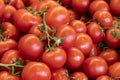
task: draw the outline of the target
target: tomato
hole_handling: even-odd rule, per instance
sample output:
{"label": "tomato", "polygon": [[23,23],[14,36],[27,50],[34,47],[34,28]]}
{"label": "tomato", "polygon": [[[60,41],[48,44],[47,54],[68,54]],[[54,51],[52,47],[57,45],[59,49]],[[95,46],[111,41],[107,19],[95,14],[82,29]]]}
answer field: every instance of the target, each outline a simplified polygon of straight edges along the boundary
{"label": "tomato", "polygon": [[61,38],[62,38],[62,41],[60,45],[65,49],[71,48],[74,44],[74,42],[76,38],[76,32],[75,31],[70,25],[66,24],[65,25],[59,26],[56,33],[56,37]]}
{"label": "tomato", "polygon": [[97,21],[98,21],[99,24],[100,22],[101,27],[105,29],[107,29],[113,26],[113,18],[110,12],[102,10],[103,11],[98,10],[100,11],[96,11],[93,16],[93,19]]}
{"label": "tomato", "polygon": [[110,76],[106,75],[102,75],[98,77],[97,76],[96,80],[110,80],[112,78]]}
{"label": "tomato", "polygon": [[120,62],[117,62],[109,66],[109,68],[108,72],[109,76],[110,76],[116,79],[120,79]]}
{"label": "tomato", "polygon": [[32,79],[37,80],[51,80],[51,72],[49,68],[45,63],[39,62],[31,62],[27,63],[27,65],[23,68],[22,75],[22,80],[34,80]]}
{"label": "tomato", "polygon": [[21,80],[20,77],[11,75],[9,72],[5,71],[1,71],[0,74],[0,80]]}
{"label": "tomato", "polygon": [[33,34],[27,34],[23,36],[22,36],[19,41],[18,44],[18,48],[20,52],[23,56],[24,57],[31,60],[35,60],[41,56],[43,52],[43,47],[42,43],[39,39],[38,37]]}
{"label": "tomato", "polygon": [[70,25],[74,28],[77,33],[86,33],[87,32],[87,28],[85,23],[82,21],[78,20],[74,20],[70,22]]}
{"label": "tomato", "polygon": [[91,38],[88,34],[82,33],[78,33],[75,41],[74,46],[79,49],[85,54],[83,55],[89,55],[93,45],[93,42]]}
{"label": "tomato", "polygon": [[119,35],[117,35],[115,34],[120,32],[120,29],[115,29],[111,28],[113,29],[108,29],[105,34],[106,38],[105,36],[105,43],[111,48],[118,48],[120,45]]}
{"label": "tomato", "polygon": [[106,61],[109,65],[113,65],[112,64],[119,61],[119,56],[115,49],[111,49],[110,48],[106,49],[106,50],[101,52],[99,56],[106,60]]}
{"label": "tomato", "polygon": [[77,19],[78,19],[78,14],[74,11],[72,9],[68,9],[68,10],[70,17],[70,21]]}
{"label": "tomato", "polygon": [[67,76],[67,71],[66,73],[67,70],[63,68],[59,68],[61,69],[52,70],[51,77],[52,75],[51,80],[69,80]]}
{"label": "tomato", "polygon": [[21,0],[17,0],[16,3],[15,8],[18,9],[23,9],[25,7],[23,1]]}
{"label": "tomato", "polygon": [[83,53],[78,49],[74,47],[71,48],[66,51],[67,53],[66,67],[73,70],[79,69],[82,65],[85,59],[85,57]]}
{"label": "tomato", "polygon": [[2,16],[5,6],[5,4],[3,0],[0,0],[0,18]]}
{"label": "tomato", "polygon": [[7,4],[13,5],[11,6],[15,7],[17,0],[5,0],[3,1]]}
{"label": "tomato", "polygon": [[91,0],[72,0],[71,5],[73,9],[74,10],[79,13],[83,13],[87,12],[89,7],[90,1]]}
{"label": "tomato", "polygon": [[61,6],[56,6],[58,7],[53,7],[48,10],[46,14],[45,19],[47,24],[50,28],[55,29],[55,28],[60,26],[64,24],[67,24],[70,20],[69,12],[68,11],[65,7]]}
{"label": "tomato", "polygon": [[45,51],[42,55],[42,61],[48,65],[51,69],[58,69],[63,67],[66,61],[67,57],[65,50],[59,47],[58,47],[54,48],[54,49],[47,52]]}
{"label": "tomato", "polygon": [[14,25],[12,23],[8,22],[3,22],[1,26],[2,31],[2,35],[7,38],[12,38],[10,39],[18,40],[18,35],[19,37],[18,31]]}
{"label": "tomato", "polygon": [[88,56],[97,56],[99,54],[99,50],[97,45],[95,44],[94,43],[90,52],[90,55]]}
{"label": "tomato", "polygon": [[117,15],[115,16],[120,16],[120,1],[118,0],[110,0],[110,3],[109,3],[112,14]]}
{"label": "tomato", "polygon": [[102,29],[100,25],[95,22],[92,22],[88,24],[87,27],[87,32],[88,34],[92,39],[94,43],[98,43],[102,41],[104,38],[104,32],[102,32],[102,30],[100,29]]}
{"label": "tomato", "polygon": [[12,22],[13,18],[13,14],[16,12],[16,8],[11,5],[6,5],[4,10],[3,13],[2,17],[3,21],[5,21]]}
{"label": "tomato", "polygon": [[106,74],[108,70],[108,66],[106,61],[102,58],[98,56],[90,56],[92,57],[88,57],[85,61],[83,65],[83,68],[85,72],[87,75],[88,76],[91,78],[95,79],[96,78],[99,76]]}
{"label": "tomato", "polygon": [[69,76],[71,77],[70,80],[89,80],[86,74],[82,72],[74,72]]}
{"label": "tomato", "polygon": [[108,4],[105,0],[94,0],[94,1],[90,3],[89,10],[89,12],[92,16],[97,10],[101,10],[110,11],[110,8]]}
{"label": "tomato", "polygon": [[15,40],[11,39],[8,39],[4,40],[0,40],[0,55],[4,54],[4,52],[8,51],[6,50],[17,49],[17,42]]}
{"label": "tomato", "polygon": [[30,26],[36,25],[41,23],[41,21],[42,21],[40,16],[37,16],[32,14],[25,9],[20,9],[16,11],[13,16],[13,22],[16,27],[21,31],[27,33],[28,33],[29,29],[32,27]]}
{"label": "tomato", "polygon": [[59,0],[63,3],[61,4],[68,7],[71,5],[71,1],[73,0]]}

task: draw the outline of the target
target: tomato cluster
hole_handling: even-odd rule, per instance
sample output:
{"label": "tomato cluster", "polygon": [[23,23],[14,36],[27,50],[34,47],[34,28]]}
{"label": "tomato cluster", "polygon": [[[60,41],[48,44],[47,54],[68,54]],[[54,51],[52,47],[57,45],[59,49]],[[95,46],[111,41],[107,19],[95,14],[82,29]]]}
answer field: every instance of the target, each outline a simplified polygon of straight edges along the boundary
{"label": "tomato cluster", "polygon": [[120,0],[0,0],[0,80],[120,80],[120,22]]}

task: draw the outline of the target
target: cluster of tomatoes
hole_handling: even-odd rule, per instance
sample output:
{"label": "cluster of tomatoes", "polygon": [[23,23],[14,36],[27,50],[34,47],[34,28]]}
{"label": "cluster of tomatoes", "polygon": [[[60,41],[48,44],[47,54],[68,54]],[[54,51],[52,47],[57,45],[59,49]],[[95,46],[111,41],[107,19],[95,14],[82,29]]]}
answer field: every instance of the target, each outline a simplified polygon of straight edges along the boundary
{"label": "cluster of tomatoes", "polygon": [[120,0],[0,0],[0,80],[120,80],[120,54],[119,56],[120,50],[120,18],[119,20],[120,12]]}

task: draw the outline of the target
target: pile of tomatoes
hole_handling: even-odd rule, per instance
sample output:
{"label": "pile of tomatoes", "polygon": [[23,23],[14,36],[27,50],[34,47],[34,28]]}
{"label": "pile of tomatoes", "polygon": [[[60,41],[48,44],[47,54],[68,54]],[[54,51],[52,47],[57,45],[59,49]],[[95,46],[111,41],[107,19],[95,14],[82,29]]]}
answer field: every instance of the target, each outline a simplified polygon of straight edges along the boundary
{"label": "pile of tomatoes", "polygon": [[120,80],[120,22],[120,0],[0,0],[0,80]]}

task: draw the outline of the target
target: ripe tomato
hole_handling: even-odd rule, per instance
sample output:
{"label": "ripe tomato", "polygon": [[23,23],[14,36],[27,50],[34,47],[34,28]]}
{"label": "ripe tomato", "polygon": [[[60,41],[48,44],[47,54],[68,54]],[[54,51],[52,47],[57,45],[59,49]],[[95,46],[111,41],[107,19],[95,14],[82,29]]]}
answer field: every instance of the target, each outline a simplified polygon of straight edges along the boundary
{"label": "ripe tomato", "polygon": [[3,0],[0,0],[0,18],[2,16],[5,6],[5,4]]}
{"label": "ripe tomato", "polygon": [[1,71],[0,74],[0,80],[21,80],[20,77],[14,76],[9,73],[10,72],[5,71]]}
{"label": "ripe tomato", "polygon": [[104,32],[102,32],[101,27],[100,25],[95,22],[91,22],[91,23],[87,25],[87,32],[88,34],[92,39],[94,43],[98,43],[102,41],[104,38]]}
{"label": "ripe tomato", "polygon": [[47,25],[53,29],[55,29],[55,28],[60,26],[64,24],[67,24],[70,20],[69,12],[68,11],[65,7],[61,6],[56,6],[58,7],[53,7],[48,10],[46,14],[45,18]]}
{"label": "ripe tomato", "polygon": [[82,21],[78,20],[74,20],[70,22],[70,25],[74,28],[77,33],[86,33],[87,32],[87,28],[85,23]]}
{"label": "ripe tomato", "polygon": [[24,57],[31,60],[35,60],[41,56],[43,51],[43,47],[42,43],[37,36],[36,36],[32,34],[27,34],[23,36],[22,36],[19,41],[18,44],[18,48],[20,52],[23,56]]}
{"label": "ripe tomato", "polygon": [[107,29],[113,26],[113,18],[110,12],[102,10],[98,10],[100,11],[96,11],[93,16],[93,19],[99,22],[102,28]]}
{"label": "ripe tomato", "polygon": [[98,77],[97,76],[96,80],[111,80],[112,78],[110,76],[106,75],[102,75]]}
{"label": "ripe tomato", "polygon": [[113,29],[108,29],[105,34],[105,42],[109,47],[114,48],[118,48],[120,45],[120,41],[119,37],[120,35],[116,35],[116,33],[120,33],[120,29],[116,29],[112,28]]}
{"label": "ripe tomato", "polygon": [[111,77],[116,79],[120,79],[120,62],[117,62],[109,66],[109,68],[108,73],[110,77],[111,75]]}
{"label": "ripe tomato", "polygon": [[90,14],[93,15],[97,10],[101,10],[110,11],[110,8],[108,4],[105,0],[94,0],[94,1],[90,3],[89,10]]}
{"label": "ripe tomato", "polygon": [[63,68],[59,68],[61,69],[52,70],[51,77],[52,75],[51,80],[69,80],[69,78],[67,76],[67,71],[66,73],[67,70]]}
{"label": "ripe tomato", "polygon": [[55,69],[62,68],[64,65],[66,61],[67,57],[65,50],[59,47],[58,47],[54,48],[54,49],[47,52],[45,51],[42,55],[42,61],[48,65],[51,69]]}
{"label": "ripe tomato", "polygon": [[110,48],[106,49],[106,50],[101,52],[99,56],[106,60],[106,62],[109,64],[107,65],[112,65],[114,63],[119,61],[119,56],[115,49],[111,49]]}
{"label": "ripe tomato", "polygon": [[88,56],[97,56],[99,54],[99,50],[97,45],[95,44],[94,43],[90,52],[90,55]]}
{"label": "ripe tomato", "polygon": [[2,32],[2,34],[4,37],[16,40],[18,40],[18,35],[19,37],[18,33],[18,30],[16,28],[12,23],[8,22],[3,22],[1,26]]}
{"label": "ripe tomato", "polygon": [[86,74],[82,72],[74,72],[69,76],[71,77],[70,80],[89,80]]}
{"label": "ripe tomato", "polygon": [[120,1],[118,0],[110,0],[110,5],[109,3],[112,14],[119,16],[120,16]]}
{"label": "ripe tomato", "polygon": [[23,9],[25,7],[23,1],[21,0],[17,0],[15,4],[15,8],[18,9]]}
{"label": "ripe tomato", "polygon": [[40,24],[42,20],[40,16],[37,16],[32,14],[25,9],[20,9],[16,11],[13,16],[13,22],[14,24],[20,31],[28,33],[29,29],[31,28],[31,26],[35,25]]}
{"label": "ripe tomato", "polygon": [[16,8],[11,5],[6,5],[4,10],[3,13],[2,17],[3,21],[5,21],[12,22],[13,18],[13,14],[16,12]]}
{"label": "ripe tomato", "polygon": [[56,37],[61,38],[62,38],[62,41],[60,45],[65,49],[71,48],[74,44],[74,42],[76,38],[76,32],[75,31],[70,25],[66,24],[65,25],[59,26],[57,29]]}
{"label": "ripe tomato", "polygon": [[78,19],[78,15],[74,10],[70,9],[68,9],[68,10],[70,17],[70,21],[77,19]]}
{"label": "ripe tomato", "polygon": [[74,11],[75,10],[76,12],[83,13],[87,12],[89,7],[90,1],[91,0],[72,0],[71,5]]}
{"label": "ripe tomato", "polygon": [[71,5],[71,1],[73,0],[59,0],[63,3],[61,4],[67,7],[69,7]]}
{"label": "ripe tomato", "polygon": [[74,47],[71,48],[66,51],[67,53],[66,67],[73,70],[79,69],[82,65],[84,61],[85,57],[83,53],[78,49]]}
{"label": "ripe tomato", "polygon": [[51,72],[49,68],[45,63],[39,62],[28,62],[26,66],[23,68],[22,75],[22,80],[34,80],[32,79],[37,80],[51,80]]}
{"label": "ripe tomato", "polygon": [[83,68],[85,72],[87,75],[88,76],[91,78],[95,79],[96,78],[99,76],[106,74],[108,70],[108,66],[105,60],[102,58],[98,56],[90,56],[92,57],[88,57],[85,61],[83,65]]}
{"label": "ripe tomato", "polygon": [[75,41],[74,46],[79,49],[85,54],[83,55],[89,55],[93,45],[93,42],[91,38],[88,34],[82,33],[78,33]]}

